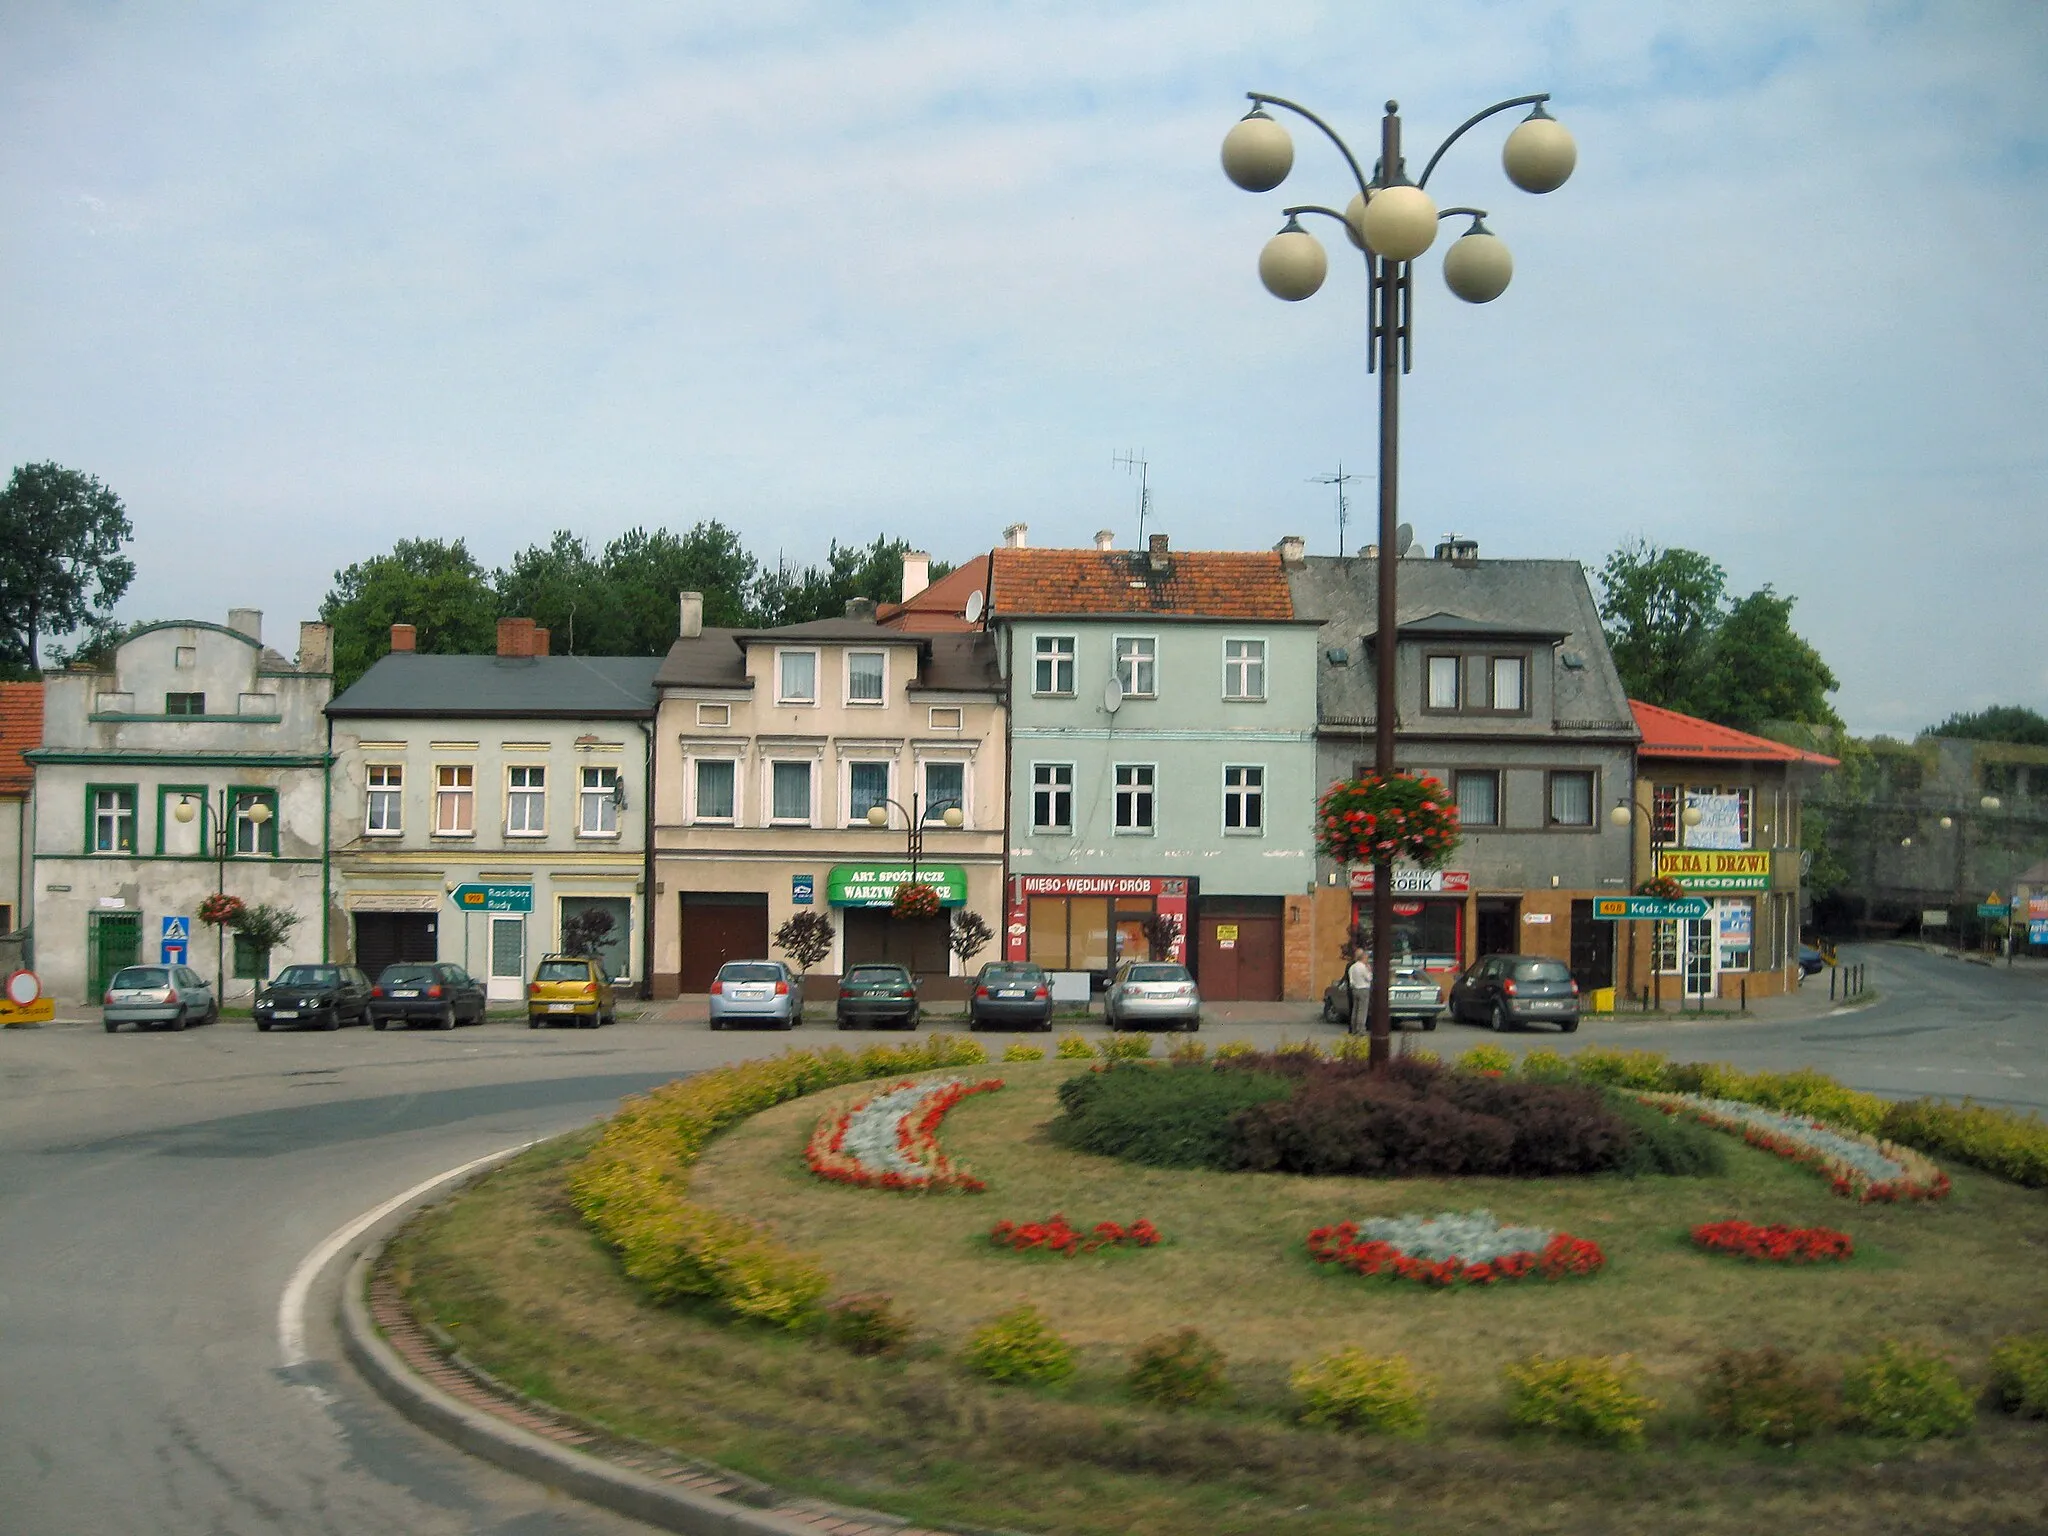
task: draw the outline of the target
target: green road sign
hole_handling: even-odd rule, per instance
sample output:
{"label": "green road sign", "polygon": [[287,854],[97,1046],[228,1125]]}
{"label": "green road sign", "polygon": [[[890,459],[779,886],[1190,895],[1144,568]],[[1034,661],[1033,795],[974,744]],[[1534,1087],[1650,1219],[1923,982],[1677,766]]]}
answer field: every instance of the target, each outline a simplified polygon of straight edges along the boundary
{"label": "green road sign", "polygon": [[1602,920],[1660,920],[1701,919],[1708,915],[1709,903],[1706,899],[1697,897],[1670,899],[1642,896],[1595,897],[1593,917]]}
{"label": "green road sign", "polygon": [[458,908],[467,912],[528,913],[532,911],[532,889],[531,885],[461,884],[452,892],[452,899]]}
{"label": "green road sign", "polygon": [[1978,904],[1976,911],[1978,916],[1985,918],[1995,918],[2004,919],[2010,916],[2010,905],[2003,903],[1993,903],[1988,902]]}

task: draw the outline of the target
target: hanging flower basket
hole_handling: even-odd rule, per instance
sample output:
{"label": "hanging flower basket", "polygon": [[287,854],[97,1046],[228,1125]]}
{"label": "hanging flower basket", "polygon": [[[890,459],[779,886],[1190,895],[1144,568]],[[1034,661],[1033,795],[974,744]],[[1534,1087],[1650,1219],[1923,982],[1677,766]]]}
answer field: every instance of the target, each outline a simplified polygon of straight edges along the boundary
{"label": "hanging flower basket", "polygon": [[234,926],[245,910],[245,904],[240,898],[222,893],[216,893],[206,897],[199,906],[198,914],[202,922],[216,927]]}
{"label": "hanging flower basket", "polygon": [[1636,895],[1666,900],[1682,900],[1687,894],[1681,883],[1672,876],[1659,874],[1644,880],[1636,887]]}
{"label": "hanging flower basket", "polygon": [[932,886],[921,881],[898,884],[893,900],[893,915],[899,919],[919,919],[937,916],[941,909],[940,893]]}
{"label": "hanging flower basket", "polygon": [[1459,841],[1458,813],[1444,785],[1434,778],[1397,774],[1385,777],[1371,776],[1334,783],[1318,802],[1317,847],[1326,856],[1344,863],[1408,862],[1427,869],[1440,868]]}

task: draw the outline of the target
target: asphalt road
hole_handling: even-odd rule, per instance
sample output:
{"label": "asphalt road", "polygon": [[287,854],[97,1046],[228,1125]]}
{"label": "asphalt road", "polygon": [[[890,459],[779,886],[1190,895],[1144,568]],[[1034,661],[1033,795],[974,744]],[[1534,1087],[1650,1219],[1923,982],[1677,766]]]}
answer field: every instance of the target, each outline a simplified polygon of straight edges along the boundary
{"label": "asphalt road", "polygon": [[[258,1034],[244,1021],[173,1035],[106,1035],[95,1025],[0,1033],[0,1528],[19,1536],[371,1533],[613,1536],[642,1529],[473,1462],[401,1421],[341,1368],[330,1322],[337,1269],[308,1298],[304,1363],[286,1369],[279,1302],[306,1258],[330,1234],[390,1197],[463,1162],[594,1120],[625,1095],[700,1065],[783,1048],[789,1038],[647,1022],[596,1032],[540,1032],[498,1023],[451,1033]],[[2004,972],[1890,946],[1864,953],[1880,1003],[1834,1015],[1809,999],[1774,1016],[1592,1025],[1574,1036],[1504,1035],[1446,1023],[1429,1042],[1448,1051],[1494,1037],[1516,1049],[1601,1043],[1656,1046],[1684,1058],[1780,1067],[1813,1064],[1861,1088],[2048,1108],[2048,975]],[[1335,1034],[1302,1022],[1204,1031],[1274,1043],[1283,1034]],[[798,1038],[846,1040],[811,1026]]]}

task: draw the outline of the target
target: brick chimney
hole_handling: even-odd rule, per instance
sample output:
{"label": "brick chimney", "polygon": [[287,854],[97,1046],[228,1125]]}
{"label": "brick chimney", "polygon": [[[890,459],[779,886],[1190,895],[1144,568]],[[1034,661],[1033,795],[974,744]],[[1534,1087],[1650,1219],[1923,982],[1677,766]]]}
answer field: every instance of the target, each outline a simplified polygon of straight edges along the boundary
{"label": "brick chimney", "polygon": [[297,666],[301,672],[317,674],[330,672],[332,668],[332,628],[327,624],[315,622],[301,622]]}
{"label": "brick chimney", "polygon": [[531,654],[535,657],[549,657],[551,640],[550,629],[536,625],[532,632],[532,647]]}
{"label": "brick chimney", "polygon": [[501,658],[529,659],[533,654],[533,640],[534,622],[529,618],[501,618],[497,623],[497,656]]}
{"label": "brick chimney", "polygon": [[1168,535],[1161,533],[1155,533],[1148,536],[1148,547],[1147,556],[1149,569],[1153,574],[1164,575],[1169,568]]}
{"label": "brick chimney", "polygon": [[931,558],[928,553],[920,551],[906,551],[903,556],[903,571],[901,601],[907,603],[929,586]]}
{"label": "brick chimney", "polygon": [[416,648],[416,629],[414,625],[405,623],[395,623],[391,626],[390,639],[390,650],[394,653],[413,653]]}
{"label": "brick chimney", "polygon": [[1003,531],[1005,547],[1021,549],[1027,547],[1028,531],[1028,524],[1019,522],[1007,526]]}
{"label": "brick chimney", "polygon": [[856,597],[845,600],[844,615],[847,620],[871,623],[875,621],[877,606],[873,599],[864,597]]}

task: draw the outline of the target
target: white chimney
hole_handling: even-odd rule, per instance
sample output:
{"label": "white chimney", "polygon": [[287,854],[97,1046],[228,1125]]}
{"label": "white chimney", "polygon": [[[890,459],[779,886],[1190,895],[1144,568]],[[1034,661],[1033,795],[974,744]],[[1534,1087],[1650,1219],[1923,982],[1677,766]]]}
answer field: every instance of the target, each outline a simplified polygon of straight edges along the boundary
{"label": "white chimney", "polygon": [[1114,534],[1112,530],[1104,529],[1097,531],[1094,537],[1095,547],[1098,551],[1107,552],[1114,550]]}
{"label": "white chimney", "polygon": [[1305,553],[1305,541],[1301,536],[1295,535],[1282,536],[1275,547],[1285,566],[1298,566],[1304,563]]}
{"label": "white chimney", "polygon": [[701,636],[703,628],[703,597],[700,592],[686,591],[680,594],[680,637],[687,639]]}
{"label": "white chimney", "polygon": [[903,556],[902,602],[907,603],[929,586],[931,558],[928,553],[920,551],[906,551]]}
{"label": "white chimney", "polygon": [[1007,526],[1003,531],[1005,547],[1020,549],[1027,547],[1028,524],[1018,522]]}
{"label": "white chimney", "polygon": [[262,639],[262,614],[260,610],[248,608],[229,609],[226,627],[260,644]]}

